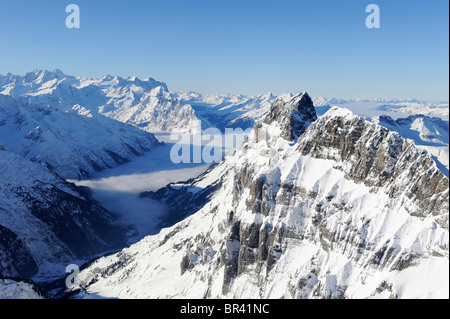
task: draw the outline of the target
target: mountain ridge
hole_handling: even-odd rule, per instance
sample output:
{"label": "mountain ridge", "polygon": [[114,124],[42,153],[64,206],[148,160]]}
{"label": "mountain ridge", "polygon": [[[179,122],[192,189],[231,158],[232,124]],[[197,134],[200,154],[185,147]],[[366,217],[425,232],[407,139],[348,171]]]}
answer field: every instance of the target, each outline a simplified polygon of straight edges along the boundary
{"label": "mountain ridge", "polygon": [[32,161],[45,166],[62,177],[75,179],[88,177],[97,171],[124,163],[154,148],[160,144],[152,134],[144,132],[138,129],[92,113],[79,105],[75,105],[70,109],[64,111],[57,107],[33,104],[0,94],[0,142],[10,150]]}
{"label": "mountain ridge", "polygon": [[115,120],[136,126],[150,133],[162,131],[177,130],[195,132],[199,130],[198,119],[190,105],[182,103],[172,96],[168,90],[166,83],[157,81],[150,77],[144,80],[134,77],[122,78],[118,76],[104,76],[100,78],[77,77],[66,75],[60,70],[51,71],[41,70],[36,70],[23,75],[14,75],[0,76],[0,94],[9,95],[19,100],[23,100],[33,104],[40,104],[53,106],[65,111],[78,104],[94,113],[98,113]]}
{"label": "mountain ridge", "polygon": [[30,278],[39,273],[52,272],[53,265],[64,263],[69,263],[75,259],[85,258],[106,250],[123,245],[125,232],[120,226],[112,225],[115,217],[91,198],[89,193],[85,190],[65,181],[45,168],[9,151],[4,147],[0,145],[0,254],[2,262],[0,266],[0,277],[13,277]]}
{"label": "mountain ridge", "polygon": [[[399,135],[340,108],[334,108],[313,121],[296,140],[284,138],[286,116],[274,121],[259,120],[253,133],[241,148],[231,151],[224,160],[198,179],[172,186],[170,192],[196,193],[218,180],[219,186],[212,190],[200,209],[182,221],[119,252],[93,262],[80,276],[85,293],[79,290],[79,297],[88,297],[91,292],[107,297],[132,298],[387,298],[448,297],[448,283],[443,279],[448,278],[448,179],[440,172],[427,152],[418,150]],[[417,276],[426,270],[431,277],[418,281],[404,280]],[[373,146],[379,146],[379,151],[374,151]]]}

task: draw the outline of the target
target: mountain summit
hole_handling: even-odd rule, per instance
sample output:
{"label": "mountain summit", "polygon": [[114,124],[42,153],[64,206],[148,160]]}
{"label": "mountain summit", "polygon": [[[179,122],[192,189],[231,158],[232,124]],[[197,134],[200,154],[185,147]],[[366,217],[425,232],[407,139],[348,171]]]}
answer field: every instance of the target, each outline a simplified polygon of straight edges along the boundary
{"label": "mountain summit", "polygon": [[115,120],[136,126],[140,129],[151,133],[163,131],[175,131],[198,132],[200,128],[198,124],[199,120],[190,105],[181,102],[172,96],[166,84],[149,77],[144,80],[134,77],[125,78],[107,75],[100,78],[77,77],[66,75],[60,70],[51,71],[43,70],[35,70],[23,76],[9,74],[5,76],[0,75],[0,95],[8,95],[22,103],[50,106],[63,111],[69,111],[75,106],[80,106],[95,115],[100,114]]}
{"label": "mountain summit", "polygon": [[278,98],[271,107],[270,110],[263,120],[264,123],[271,124],[275,121],[279,123],[282,132],[280,136],[288,140],[292,140],[298,138],[305,130],[309,125],[309,124],[317,119],[317,115],[314,106],[313,102],[308,93],[302,93],[293,97],[290,102],[286,103],[283,98]]}
{"label": "mountain summit", "polygon": [[[448,257],[449,253],[448,210],[449,181],[439,170],[429,154],[420,150],[399,135],[340,108],[334,108],[316,119],[307,94],[294,97],[285,105],[278,101],[272,105],[270,114],[258,124],[252,136],[239,148],[229,153],[222,162],[194,180],[170,185],[154,194],[176,207],[192,207],[191,216],[154,236],[150,236],[120,252],[97,260],[79,274],[83,287],[88,292],[107,297],[132,298],[419,298],[448,297]],[[87,297],[80,290],[78,297]]]}

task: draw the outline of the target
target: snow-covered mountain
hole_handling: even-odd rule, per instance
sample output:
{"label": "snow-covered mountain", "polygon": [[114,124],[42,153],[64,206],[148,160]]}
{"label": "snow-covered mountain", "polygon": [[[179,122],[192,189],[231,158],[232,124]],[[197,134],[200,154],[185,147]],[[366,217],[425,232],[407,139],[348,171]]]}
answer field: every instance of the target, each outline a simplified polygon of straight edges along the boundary
{"label": "snow-covered mountain", "polygon": [[43,289],[31,281],[25,280],[4,279],[0,279],[0,299],[45,299],[49,298],[48,293]]}
{"label": "snow-covered mountain", "polygon": [[441,169],[448,177],[449,161],[449,123],[439,118],[433,118],[422,115],[416,115],[405,118],[401,118],[394,120],[390,117],[385,115],[373,117],[372,121],[389,129],[397,132],[403,137],[413,141],[417,147],[427,150],[435,159],[438,164],[442,165]]}
{"label": "snow-covered mountain", "polygon": [[125,231],[118,226],[113,226],[114,216],[92,199],[87,191],[63,180],[43,167],[7,150],[4,146],[0,145],[0,277],[12,277],[29,278],[39,273],[51,272],[53,265],[60,263],[68,264],[85,257],[89,258],[95,254],[122,245],[124,241],[123,235]]}
{"label": "snow-covered mountain", "polygon": [[432,117],[449,118],[449,102],[436,102],[422,101],[415,99],[393,99],[371,98],[345,99],[328,98],[322,97],[318,97],[313,99],[316,107],[329,105],[330,106],[338,106],[347,107],[350,105],[360,105],[360,107],[375,105],[377,110],[380,112],[386,112],[394,114],[399,114],[399,116],[404,116],[405,114],[418,115],[424,115]]}
{"label": "snow-covered mountain", "polygon": [[190,105],[181,103],[170,94],[166,84],[150,78],[142,80],[136,77],[122,78],[118,76],[104,76],[100,78],[77,77],[65,75],[60,69],[52,72],[44,70],[36,70],[23,75],[12,75],[0,76],[0,94],[9,95],[17,99],[24,100],[31,104],[48,105],[67,111],[78,105],[94,114],[99,113],[116,120],[136,126],[148,132],[171,131],[184,131],[195,132],[199,130],[199,121]]}
{"label": "snow-covered mountain", "polygon": [[311,98],[306,94],[300,94],[287,103],[280,99],[276,100],[265,117],[257,122],[247,142],[227,155],[223,161],[198,178],[184,183],[173,184],[158,192],[143,195],[164,200],[174,209],[185,207],[184,215],[192,215],[155,236],[150,236],[122,251],[96,260],[80,273],[81,288],[77,297],[88,297],[90,293],[106,297],[133,298],[392,298],[449,297],[449,234],[448,230],[449,180],[440,171],[428,153],[417,148],[397,133],[362,118],[345,109],[333,107],[323,116],[317,117]]}
{"label": "snow-covered mountain", "polygon": [[[211,95],[192,92],[169,92],[167,85],[150,77],[142,80],[136,77],[122,78],[118,76],[104,76],[99,78],[76,77],[67,75],[60,71],[35,70],[24,75],[0,75],[0,94],[21,98],[32,104],[52,105],[63,110],[69,110],[75,105],[79,105],[94,113],[99,113],[119,121],[131,124],[149,132],[173,131],[200,132],[200,122],[204,127],[230,128],[245,128],[252,127],[254,121],[267,113],[271,105],[279,96],[288,101],[293,94],[284,94],[276,96],[270,93],[258,96],[249,96],[238,94],[223,94]],[[448,117],[448,103],[434,103],[408,99],[343,99],[314,97],[313,101],[320,114],[331,106],[357,106],[351,108],[357,115],[365,116],[356,110],[366,108],[367,105],[375,106],[377,116],[385,113],[402,115],[407,114],[420,114],[431,116]]]}
{"label": "snow-covered mountain", "polygon": [[[106,76],[99,78],[73,77],[57,71],[31,71],[24,76],[8,74],[0,77],[0,277],[26,277],[53,274],[56,267],[105,251],[122,241],[125,231],[111,224],[115,218],[90,197],[86,190],[64,180],[84,178],[97,171],[130,161],[160,144],[150,132],[185,131],[198,134],[202,127],[233,128],[253,127],[253,132],[243,146],[229,153],[223,161],[195,179],[168,185],[156,192],[143,193],[142,197],[163,201],[171,213],[163,218],[160,225],[167,228],[118,253],[105,256],[90,264],[81,274],[83,288],[107,297],[282,298],[369,298],[448,297],[448,123],[445,103],[435,104],[412,100],[354,100],[311,98],[308,94],[276,96],[269,94],[253,97],[241,95],[205,95],[191,92],[170,93],[165,83],[149,78]],[[0,281],[0,296],[43,296],[30,282],[9,279]],[[333,105],[348,107],[353,113]]]}
{"label": "snow-covered mountain", "polygon": [[414,114],[424,115],[432,117],[439,117],[448,119],[449,115],[449,102],[444,102],[434,103],[412,100],[396,100],[392,101],[388,101],[387,103],[383,103],[378,109],[384,111],[388,111],[396,113],[405,114],[405,113]]}
{"label": "snow-covered mountain", "polygon": [[390,129],[398,132],[398,133],[406,138],[410,138],[418,143],[425,143],[443,145],[449,145],[449,123],[439,118],[433,118],[422,115],[416,115],[405,118],[394,120],[388,116],[383,116],[379,116],[372,119],[373,122],[384,126]]}
{"label": "snow-covered mountain", "polygon": [[[192,92],[181,92],[179,93],[173,93],[178,99],[192,106],[192,107],[201,118],[206,120],[205,123],[223,130],[226,128],[240,128],[245,129],[253,126],[254,121],[269,112],[270,106],[278,98],[271,93],[254,97],[237,94],[227,94],[209,95]],[[280,96],[288,100],[292,97],[290,94],[284,94]]]}
{"label": "snow-covered mountain", "polygon": [[133,127],[91,112],[78,104],[64,110],[55,106],[40,104],[32,104],[27,101],[0,94],[0,143],[10,150],[32,161],[45,166],[62,177],[75,179],[86,177],[97,171],[127,162],[156,147],[159,143],[153,135]]}
{"label": "snow-covered mountain", "polygon": [[[396,131],[404,137],[415,141],[416,145],[430,152],[444,173],[448,176],[449,147],[448,140],[448,102],[434,103],[412,99],[343,99],[319,97],[312,97],[317,114],[321,115],[334,106],[344,107],[349,109],[356,114],[371,119],[376,123],[386,126],[390,129]],[[207,119],[210,125],[218,127],[223,130],[228,127],[233,128],[240,127],[244,129],[251,127],[255,121],[268,113],[272,104],[280,97],[287,102],[292,98],[293,94],[283,94],[277,97],[270,93],[255,97],[233,94],[206,95],[193,92],[173,93],[179,99],[191,105],[202,118]],[[427,135],[429,131],[428,126],[433,130],[437,129],[434,142],[420,137]],[[389,114],[397,119],[395,126],[389,126],[390,118]],[[381,123],[379,118],[388,120]],[[439,116],[434,118],[429,115]]]}
{"label": "snow-covered mountain", "polygon": [[[173,95],[183,102],[188,103],[193,107],[198,114],[207,119],[218,127],[240,127],[245,128],[252,125],[255,120],[260,118],[268,112],[271,105],[278,98],[282,98],[288,102],[294,95],[287,93],[276,96],[271,93],[254,97],[245,95],[235,94],[223,94],[211,95],[192,92],[174,92]],[[350,109],[356,114],[362,116],[378,116],[386,114],[390,114],[396,117],[406,117],[409,115],[416,115],[435,116],[448,121],[449,111],[448,102],[444,102],[434,103],[426,101],[421,101],[413,99],[383,99],[379,98],[369,99],[362,98],[356,99],[345,99],[318,97],[312,97],[317,113],[321,115],[333,106],[338,106]]]}

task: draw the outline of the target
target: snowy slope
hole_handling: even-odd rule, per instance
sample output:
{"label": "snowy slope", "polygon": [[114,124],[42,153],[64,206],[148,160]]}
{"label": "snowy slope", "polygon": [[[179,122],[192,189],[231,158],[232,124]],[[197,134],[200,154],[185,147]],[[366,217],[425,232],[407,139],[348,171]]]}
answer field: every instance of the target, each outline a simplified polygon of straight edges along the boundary
{"label": "snowy slope", "polygon": [[421,101],[414,99],[387,99],[377,98],[367,99],[363,98],[353,99],[342,99],[317,97],[313,99],[316,107],[333,106],[338,106],[346,108],[361,116],[377,116],[385,114],[395,118],[402,117],[407,117],[410,115],[424,115],[432,117],[438,117],[447,121],[449,120],[449,102],[437,102]]}
{"label": "snowy slope", "polygon": [[12,151],[32,161],[47,167],[64,178],[81,178],[89,176],[94,172],[121,164],[129,161],[160,144],[153,135],[142,131],[132,126],[121,123],[97,114],[93,114],[88,110],[79,105],[75,105],[70,109],[64,111],[57,107],[32,104],[0,94],[0,143]]}
{"label": "snowy slope", "polygon": [[[193,133],[198,132],[200,127],[199,121],[206,127],[217,127],[222,130],[227,127],[233,128],[240,127],[244,129],[253,125],[254,120],[266,114],[277,97],[270,93],[254,97],[238,94],[223,94],[211,95],[192,92],[169,92],[166,84],[150,78],[142,80],[136,77],[122,78],[118,76],[104,76],[99,78],[76,77],[67,75],[60,71],[35,70],[24,75],[0,75],[0,94],[23,98],[32,103],[56,106],[64,110],[71,109],[74,105],[78,104],[94,113],[100,113],[119,121],[132,124],[149,132],[172,131],[187,131]],[[448,102],[436,103],[407,99],[343,99],[316,97],[313,100],[320,114],[331,106],[343,106],[362,116],[367,116],[367,109],[370,109],[370,116],[385,114],[399,116],[421,114],[448,119]],[[279,96],[287,100],[291,98],[292,94],[283,94]]]}
{"label": "snowy slope", "polygon": [[416,115],[405,118],[401,118],[394,120],[388,116],[382,116],[374,117],[372,121],[389,129],[398,132],[400,135],[409,140],[414,141],[414,142],[418,148],[427,150],[435,159],[438,164],[442,165],[441,169],[448,177],[449,161],[449,126],[448,121],[444,121],[439,118],[434,118],[423,115]]}
{"label": "snowy slope", "polygon": [[136,77],[123,78],[116,76],[105,76],[98,78],[75,77],[66,75],[59,70],[52,71],[36,70],[23,76],[9,74],[5,76],[0,76],[0,94],[13,96],[35,104],[51,105],[65,111],[71,109],[76,105],[80,105],[94,114],[99,113],[119,121],[131,124],[149,132],[170,131],[174,130],[194,132],[199,129],[198,119],[190,105],[181,103],[170,94],[166,84],[150,78],[142,80]]}
{"label": "snowy slope", "polygon": [[[336,106],[348,108],[357,115],[370,118],[378,124],[380,116],[387,119],[394,117],[398,120],[394,126],[386,126],[390,129],[396,131],[404,137],[415,141],[416,145],[430,152],[443,172],[448,176],[449,147],[448,142],[448,102],[434,103],[409,99],[343,99],[319,97],[312,97],[318,115],[322,115],[332,107]],[[193,106],[196,112],[215,126],[223,130],[228,127],[234,128],[239,127],[245,129],[253,126],[254,121],[268,113],[273,102],[278,98],[288,101],[292,98],[292,94],[283,94],[277,97],[269,93],[265,95],[254,97],[232,94],[205,95],[193,92],[173,93],[179,99]],[[438,139],[436,143],[424,137],[427,133],[430,125],[432,130],[436,130]],[[379,124],[384,126],[389,125],[389,120]],[[434,115],[439,117],[433,118],[428,116]],[[415,132],[419,132],[420,136]]]}
{"label": "snowy slope", "polygon": [[48,298],[46,292],[35,284],[30,281],[18,281],[11,279],[0,279],[0,299],[44,299]]}
{"label": "snowy slope", "polygon": [[440,117],[448,120],[449,116],[449,103],[447,102],[433,103],[421,101],[411,100],[396,100],[392,101],[389,101],[378,108],[381,110],[391,111],[389,112],[416,114],[425,115],[433,117]]}
{"label": "snowy slope", "polygon": [[[166,90],[162,87],[158,87],[133,100],[127,98],[123,99],[120,97],[112,97],[108,104],[100,109],[100,113],[116,120],[132,124],[148,132],[166,132],[177,131],[195,133],[199,133],[201,129],[200,119],[196,115],[190,105],[182,103],[176,99]],[[108,94],[108,96],[114,96],[114,94]]]}
{"label": "snowy slope", "polygon": [[[83,289],[78,296],[90,297],[82,291],[98,296],[126,298],[449,298],[448,179],[438,169],[428,153],[420,150],[397,134],[357,116],[345,109],[333,108],[317,119],[309,95],[301,94],[285,105],[280,99],[273,104],[267,116],[256,123],[253,134],[241,148],[229,153],[223,161],[195,180],[170,186],[163,192],[174,206],[186,207],[189,203],[189,192],[195,200],[198,193],[214,185],[198,211],[184,220],[117,253],[98,259],[80,274]],[[184,201],[176,203],[177,192]]]}
{"label": "snowy slope", "polygon": [[78,188],[73,184],[68,183],[45,168],[29,161],[9,151],[4,147],[0,145],[0,277],[14,277],[29,278],[40,272],[52,271],[51,264],[64,263],[65,265],[84,257],[89,257],[122,243],[124,230],[119,227],[110,225],[114,218],[110,213],[98,205],[85,190]]}
{"label": "snowy slope", "polygon": [[[291,94],[283,94],[276,96],[271,93],[255,97],[237,94],[224,94],[210,95],[191,92],[179,92],[172,94],[180,100],[191,105],[199,115],[207,119],[218,127],[240,127],[245,128],[252,125],[255,119],[260,118],[268,112],[271,105],[279,96],[287,101],[294,96]],[[448,102],[435,103],[410,99],[366,99],[362,98],[356,99],[345,99],[318,97],[312,97],[315,106],[318,114],[321,115],[333,106],[345,107],[351,110],[357,115],[369,117],[378,116],[385,114],[395,118],[404,117],[411,115],[418,115],[435,116],[448,121],[449,111],[448,106]]]}
{"label": "snowy slope", "polygon": [[[277,97],[270,93],[254,97],[235,94],[227,94],[209,95],[192,92],[181,92],[179,93],[173,93],[178,99],[191,105],[198,115],[207,120],[211,125],[223,130],[226,128],[239,128],[245,129],[253,126],[255,119],[260,118],[268,112],[270,107]],[[290,94],[284,94],[280,96],[288,100],[292,97]]]}

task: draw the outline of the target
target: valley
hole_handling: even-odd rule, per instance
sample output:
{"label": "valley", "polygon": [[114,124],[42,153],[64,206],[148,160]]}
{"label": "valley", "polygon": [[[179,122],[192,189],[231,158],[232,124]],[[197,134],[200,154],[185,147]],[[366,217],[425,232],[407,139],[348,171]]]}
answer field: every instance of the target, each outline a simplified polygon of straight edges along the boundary
{"label": "valley", "polygon": [[99,172],[87,180],[71,181],[80,186],[90,187],[92,193],[92,197],[98,201],[111,212],[119,216],[118,223],[130,228],[128,243],[132,244],[146,236],[158,234],[161,229],[157,227],[159,221],[168,212],[164,204],[139,196],[146,191],[155,191],[173,182],[185,181],[198,176],[210,166],[204,163],[186,163],[174,164],[170,159],[170,151],[173,146],[165,135],[155,136],[161,141],[166,140],[164,145],[158,147],[158,152],[150,151],[132,162],[110,169]]}
{"label": "valley", "polygon": [[[73,77],[59,71],[36,70],[23,75],[0,76],[0,251],[0,295],[39,298],[438,298],[449,295],[445,272],[448,268],[448,115],[444,104],[413,100],[362,99],[352,100],[311,97],[306,93],[252,96],[227,94],[207,95],[191,92],[170,92],[166,84],[150,78],[107,76],[99,78]],[[81,265],[80,287],[64,287],[65,267],[69,264]],[[409,281],[422,272],[430,273],[428,279]],[[172,141],[171,135],[187,137]],[[229,128],[239,135],[228,136]]]}

